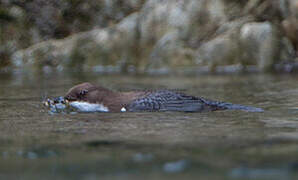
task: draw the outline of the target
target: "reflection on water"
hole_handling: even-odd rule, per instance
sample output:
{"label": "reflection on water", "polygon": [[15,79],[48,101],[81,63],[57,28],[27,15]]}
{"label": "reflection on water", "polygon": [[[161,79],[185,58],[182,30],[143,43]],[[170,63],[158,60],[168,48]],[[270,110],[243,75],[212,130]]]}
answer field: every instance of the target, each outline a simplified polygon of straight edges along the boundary
{"label": "reflection on water", "polygon": [[[0,178],[8,179],[63,179],[67,178],[74,179],[115,179],[119,178],[126,179],[155,178],[176,179],[201,177],[202,178],[264,179],[273,177],[282,178],[274,174],[282,172],[284,178],[293,178],[297,176],[296,172],[298,159],[298,100],[298,76],[247,75],[235,76],[193,76],[189,77],[159,76],[160,77],[106,75],[68,74],[42,77],[36,76],[8,76],[0,74]],[[182,90],[186,93],[211,99],[264,108],[265,112],[261,113],[252,113],[240,111],[221,111],[205,113],[185,113],[177,112],[155,113],[97,113],[75,114],[50,114],[42,106],[41,102],[45,96],[62,96],[71,86],[86,81],[117,90],[156,89],[164,88]]]}

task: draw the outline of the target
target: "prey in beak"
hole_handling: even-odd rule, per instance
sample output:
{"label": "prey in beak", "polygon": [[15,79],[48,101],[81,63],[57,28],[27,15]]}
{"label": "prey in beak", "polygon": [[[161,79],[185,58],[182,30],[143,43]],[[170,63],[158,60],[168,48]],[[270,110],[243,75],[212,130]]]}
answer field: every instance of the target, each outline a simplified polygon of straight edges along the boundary
{"label": "prey in beak", "polygon": [[61,96],[53,98],[52,99],[48,98],[44,101],[42,102],[45,107],[49,108],[51,113],[56,113],[63,112],[69,107],[69,103],[68,100]]}

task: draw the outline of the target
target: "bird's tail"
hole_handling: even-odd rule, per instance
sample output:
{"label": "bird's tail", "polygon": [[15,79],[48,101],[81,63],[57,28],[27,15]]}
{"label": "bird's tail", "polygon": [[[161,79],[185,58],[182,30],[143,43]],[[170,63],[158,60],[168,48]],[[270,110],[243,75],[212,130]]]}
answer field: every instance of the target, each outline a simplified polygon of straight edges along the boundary
{"label": "bird's tail", "polygon": [[201,99],[205,104],[209,106],[214,110],[222,110],[226,109],[235,110],[240,110],[248,112],[262,112],[265,111],[261,108],[260,108],[249,106],[242,105],[229,103],[225,102],[221,102],[204,99]]}

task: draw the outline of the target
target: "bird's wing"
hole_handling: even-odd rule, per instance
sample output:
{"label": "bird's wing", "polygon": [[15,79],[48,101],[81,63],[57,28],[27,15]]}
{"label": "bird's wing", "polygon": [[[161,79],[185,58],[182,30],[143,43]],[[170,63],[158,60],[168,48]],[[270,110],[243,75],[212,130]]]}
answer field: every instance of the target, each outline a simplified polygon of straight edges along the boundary
{"label": "bird's wing", "polygon": [[183,94],[183,93],[173,91],[165,90],[160,90],[162,91],[157,91],[149,93],[147,95],[137,99],[130,103],[128,107],[129,111],[174,111],[195,112],[199,112],[204,111],[206,107],[204,103],[201,98],[196,97]]}

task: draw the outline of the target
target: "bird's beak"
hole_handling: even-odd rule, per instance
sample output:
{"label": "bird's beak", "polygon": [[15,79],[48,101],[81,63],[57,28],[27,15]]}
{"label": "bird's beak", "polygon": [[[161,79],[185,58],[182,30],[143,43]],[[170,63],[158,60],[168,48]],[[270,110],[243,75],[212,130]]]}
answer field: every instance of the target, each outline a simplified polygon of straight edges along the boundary
{"label": "bird's beak", "polygon": [[64,101],[67,106],[69,105],[69,102],[66,98]]}

